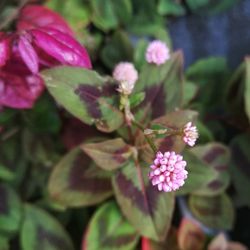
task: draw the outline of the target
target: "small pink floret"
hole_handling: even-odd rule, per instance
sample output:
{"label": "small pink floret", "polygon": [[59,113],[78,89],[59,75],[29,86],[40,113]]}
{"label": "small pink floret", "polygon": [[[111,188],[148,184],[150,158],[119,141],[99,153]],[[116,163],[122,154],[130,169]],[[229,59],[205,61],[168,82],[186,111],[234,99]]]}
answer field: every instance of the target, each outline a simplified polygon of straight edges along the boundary
{"label": "small pink floret", "polygon": [[184,127],[183,132],[183,141],[190,146],[194,146],[198,137],[199,136],[198,131],[196,126],[193,126],[192,122],[188,122]]}
{"label": "small pink floret", "polygon": [[147,48],[146,53],[146,61],[149,63],[153,63],[157,65],[160,65],[165,63],[170,57],[170,53],[169,49],[165,43],[159,40],[154,40],[156,41],[152,41]]}
{"label": "small pink floret", "polygon": [[133,64],[128,62],[120,62],[122,63],[117,64],[113,72],[113,76],[115,80],[119,81],[120,84],[118,90],[120,92],[128,95],[131,94],[134,88],[136,82],[138,78],[138,73]]}
{"label": "small pink floret", "polygon": [[[157,186],[159,191],[169,192],[174,191],[178,189],[182,186],[183,186],[187,177],[188,173],[185,169],[187,163],[183,160],[182,156],[172,151],[173,152],[166,152],[163,154],[160,152],[158,152],[154,161],[154,165],[151,165],[151,170],[149,173],[149,178],[154,186]],[[163,163],[164,160],[164,165]]]}

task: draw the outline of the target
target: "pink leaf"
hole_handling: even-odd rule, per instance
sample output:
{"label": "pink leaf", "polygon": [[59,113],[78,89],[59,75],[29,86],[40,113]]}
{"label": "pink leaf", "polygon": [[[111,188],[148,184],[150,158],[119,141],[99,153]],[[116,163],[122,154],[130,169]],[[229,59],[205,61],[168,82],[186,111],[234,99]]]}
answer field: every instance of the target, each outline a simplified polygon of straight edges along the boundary
{"label": "pink leaf", "polygon": [[12,60],[6,64],[6,66],[0,69],[0,105],[13,108],[21,109],[32,108],[37,98],[41,95],[44,88],[43,80],[37,75],[32,75],[22,62]]}
{"label": "pink leaf", "polygon": [[34,37],[34,43],[45,52],[56,59],[63,64],[67,65],[78,66],[86,68],[91,68],[91,64],[89,56],[85,48],[78,42],[73,38],[57,30],[53,29],[37,29],[30,31]]}
{"label": "pink leaf", "polygon": [[33,74],[37,74],[38,72],[38,57],[36,52],[31,44],[29,40],[28,34],[24,35],[21,35],[18,42],[18,49],[22,59]]}
{"label": "pink leaf", "polygon": [[0,32],[0,67],[2,67],[6,63],[9,58],[10,54],[10,42],[8,38],[6,37],[4,33]]}
{"label": "pink leaf", "polygon": [[37,5],[28,5],[22,9],[17,23],[17,29],[18,31],[27,30],[35,28],[52,28],[60,31],[69,35],[73,36],[73,32],[69,26],[65,21],[60,15],[45,7]]}

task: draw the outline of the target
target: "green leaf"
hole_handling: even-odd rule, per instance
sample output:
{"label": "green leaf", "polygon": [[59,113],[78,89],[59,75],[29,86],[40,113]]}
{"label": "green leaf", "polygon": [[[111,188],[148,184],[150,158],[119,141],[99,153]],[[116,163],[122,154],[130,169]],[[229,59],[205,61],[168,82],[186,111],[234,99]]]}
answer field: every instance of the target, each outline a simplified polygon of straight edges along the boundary
{"label": "green leaf", "polygon": [[112,1],[116,15],[120,22],[120,23],[125,24],[126,24],[131,20],[132,16],[132,5],[131,0],[112,0]]}
{"label": "green leaf", "polygon": [[204,249],[206,237],[198,223],[191,219],[186,218],[184,217],[181,222],[178,232],[178,244],[182,250],[202,250]]}
{"label": "green leaf", "polygon": [[49,97],[48,95],[43,95],[36,103],[34,107],[30,110],[26,111],[23,111],[23,116],[25,121],[25,125],[32,131],[34,132],[47,133],[58,133],[61,127],[61,121],[59,116],[58,111],[55,105]]}
{"label": "green leaf", "polygon": [[136,85],[136,91],[145,91],[146,96],[140,108],[140,118],[145,124],[146,117],[150,118],[156,118],[160,116],[164,115],[168,112],[172,111],[181,106],[182,102],[182,93],[183,77],[182,73],[183,59],[181,52],[175,52],[171,57],[166,63],[160,66],[157,66],[153,64],[147,64],[143,67],[138,81]]}
{"label": "green leaf", "polygon": [[199,86],[199,92],[197,96],[196,95],[196,100],[203,105],[201,110],[203,115],[206,115],[208,111],[212,110],[219,105],[223,107],[223,99],[227,81],[228,81],[229,73],[230,72],[225,59],[220,57],[208,57],[210,58],[203,59],[198,61],[192,65],[187,69],[186,74],[187,80],[192,82]]}
{"label": "green leaf", "polygon": [[104,31],[107,31],[116,27],[117,27],[118,23],[119,23],[118,18],[116,15],[115,9],[112,0],[105,0],[107,1],[99,0],[92,0],[90,2],[92,9],[93,17],[92,15],[92,20],[94,24],[95,25],[99,28]]}
{"label": "green leaf", "polygon": [[126,166],[116,172],[112,180],[116,199],[123,213],[140,234],[140,235],[148,237],[155,240],[164,240],[168,232],[170,225],[174,208],[174,193],[163,193],[158,191],[157,188],[152,186],[148,179],[148,168],[143,168],[131,160]]}
{"label": "green leaf", "polygon": [[47,6],[55,11],[60,13],[69,23],[72,28],[77,31],[84,27],[85,27],[89,24],[90,20],[90,11],[89,7],[80,0],[75,0],[67,1],[63,4],[62,5],[60,0],[51,0],[47,2],[46,3]]}
{"label": "green leaf", "polygon": [[145,94],[144,92],[141,92],[137,93],[133,93],[129,96],[130,106],[132,108],[136,107],[137,106],[145,99]]}
{"label": "green leaf", "polygon": [[186,11],[185,10],[184,6],[181,5],[181,4],[174,0],[160,0],[158,4],[157,10],[160,15],[172,15],[179,16],[184,15]]}
{"label": "green leaf", "polygon": [[145,55],[148,44],[148,43],[149,42],[144,39],[139,39],[135,46],[134,52],[134,56],[133,60],[136,67],[136,68],[140,70],[145,63],[146,65]]}
{"label": "green leaf", "polygon": [[239,1],[237,0],[223,0],[219,1],[207,0],[187,0],[187,4],[192,11],[199,14],[204,13],[212,14],[216,14],[227,9],[231,7],[236,3]]}
{"label": "green leaf", "polygon": [[126,32],[117,30],[114,34],[107,42],[104,46],[101,52],[101,58],[105,65],[106,66],[110,68],[112,70],[117,63],[124,61],[132,61],[133,57],[133,47],[128,36]]}
{"label": "green leaf", "polygon": [[115,202],[111,201],[101,206],[96,212],[90,221],[90,223],[86,230],[82,250],[134,250],[136,245],[139,238],[136,231],[126,220],[121,213]]}
{"label": "green leaf", "polygon": [[189,206],[191,211],[196,218],[202,223],[207,226],[211,228],[223,230],[232,229],[234,221],[234,210],[233,205],[229,197],[225,193],[220,195],[214,196],[208,197],[210,196],[205,196],[191,195],[189,199]]}
{"label": "green leaf", "polygon": [[10,247],[8,238],[7,238],[4,236],[0,235],[0,250],[10,250]]}
{"label": "green leaf", "polygon": [[0,111],[1,112],[0,121],[0,125],[5,125],[9,123],[10,123],[17,113],[17,111],[13,109],[4,108],[4,109]]}
{"label": "green leaf", "polygon": [[24,216],[23,223],[21,231],[21,243],[22,249],[29,250],[39,249],[42,250],[72,250],[74,249],[71,241],[68,235],[61,225],[50,215],[41,209],[27,204],[24,208]]}
{"label": "green leaf", "polygon": [[22,208],[21,203],[18,196],[17,195],[9,186],[2,184],[0,184],[0,231],[8,233],[12,233],[17,232],[20,226],[22,214]]}
{"label": "green leaf", "polygon": [[85,153],[79,148],[75,148],[63,157],[53,170],[49,180],[48,188],[51,199],[55,202],[65,207],[74,207],[90,205],[96,204],[102,201],[111,196],[112,192],[112,188],[110,180],[110,173],[103,170],[99,169]]}
{"label": "green leaf", "polygon": [[230,144],[231,152],[232,150],[232,156],[230,164],[230,169],[232,181],[234,186],[236,190],[238,201],[240,204],[238,205],[247,205],[249,208],[250,206],[249,192],[250,188],[250,173],[249,169],[250,163],[249,151],[250,145],[250,135],[248,134],[241,134],[233,139]]}
{"label": "green leaf", "polygon": [[13,180],[14,178],[14,173],[9,169],[5,166],[1,164],[0,165],[0,179],[2,179],[8,181]]}
{"label": "green leaf", "polygon": [[185,181],[185,183],[183,187],[176,191],[177,195],[182,195],[191,193],[195,192],[200,189],[206,187],[209,183],[213,181],[215,177],[215,174],[213,170],[208,166],[189,150],[187,150],[183,152],[183,154],[184,160],[188,162],[187,163],[186,169],[188,172],[188,177]]}
{"label": "green leaf", "polygon": [[245,59],[246,67],[246,72],[245,89],[244,94],[245,106],[245,110],[249,120],[250,122],[250,57],[248,57]]}
{"label": "green leaf", "polygon": [[97,143],[92,143],[82,144],[81,147],[86,154],[101,168],[105,170],[113,170],[118,168],[125,164],[131,156],[133,152],[133,148],[127,144],[120,138],[115,138],[117,139],[113,139],[104,141]]}
{"label": "green leaf", "polygon": [[202,144],[210,142],[215,140],[213,135],[211,131],[209,129],[204,123],[199,120],[196,123],[197,128],[199,132],[199,136],[198,140],[199,144]]}
{"label": "green leaf", "polygon": [[183,106],[185,106],[189,104],[196,95],[198,91],[198,87],[195,83],[188,81],[186,81],[184,85],[183,98]]}
{"label": "green leaf", "polygon": [[118,96],[116,92],[116,85],[112,80],[103,78],[93,71],[81,68],[65,66],[59,66],[48,70],[44,70],[41,74],[49,91],[56,100],[58,102],[66,108],[70,113],[89,125],[95,124],[99,130],[106,132],[110,132],[120,127],[123,122],[123,114],[114,106],[118,106]]}
{"label": "green leaf", "polygon": [[214,174],[214,178],[198,189],[193,193],[201,195],[214,195],[219,194],[225,191],[228,186],[230,182],[229,170],[228,168],[230,157],[230,153],[228,147],[222,144],[218,143],[209,143],[202,146],[197,146],[190,150],[198,159],[205,163],[206,168],[209,168]]}

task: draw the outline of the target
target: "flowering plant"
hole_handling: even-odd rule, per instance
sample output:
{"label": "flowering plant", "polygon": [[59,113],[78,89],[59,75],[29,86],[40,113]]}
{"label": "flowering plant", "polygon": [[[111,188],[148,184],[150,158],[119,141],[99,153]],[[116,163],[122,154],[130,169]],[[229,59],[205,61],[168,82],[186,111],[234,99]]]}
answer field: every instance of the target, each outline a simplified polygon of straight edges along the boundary
{"label": "flowering plant", "polygon": [[[0,129],[0,249],[61,249],[65,250],[78,249],[80,245],[83,250],[131,250],[135,249],[150,250],[200,250],[204,249],[215,250],[221,244],[227,249],[246,249],[242,244],[229,241],[223,233],[213,238],[206,235],[204,228],[230,230],[234,225],[235,214],[232,197],[240,203],[249,206],[249,202],[239,183],[239,179],[250,185],[249,180],[236,170],[238,166],[242,166],[249,161],[244,145],[248,145],[247,134],[249,111],[248,91],[244,103],[245,112],[242,116],[242,129],[246,134],[240,135],[236,132],[229,148],[226,144],[228,138],[220,140],[220,125],[227,131],[231,128],[228,124],[211,125],[207,120],[207,114],[213,115],[221,103],[214,107],[205,93],[212,88],[206,81],[218,83],[218,79],[228,82],[224,102],[236,109],[243,103],[229,101],[236,88],[242,98],[242,92],[238,88],[239,83],[249,89],[249,60],[229,79],[226,66],[218,73],[214,67],[224,65],[219,59],[208,59],[193,65],[185,72],[183,68],[183,53],[172,49],[167,32],[158,33],[160,20],[156,18],[157,27],[145,31],[144,35],[151,35],[154,39],[143,39],[133,46],[127,32],[118,30],[107,36],[107,41],[98,42],[100,33],[112,30],[118,23],[132,27],[135,34],[139,18],[133,24],[129,17],[130,5],[124,3],[127,16],[121,16],[115,3],[102,13],[101,3],[92,0],[93,16],[83,13],[78,1],[72,1],[76,11],[68,13],[65,9],[57,7],[75,27],[74,31],[59,14],[42,5],[25,5],[18,9],[15,22],[0,33]],[[172,14],[181,15],[185,9],[182,4],[171,2]],[[85,25],[83,16],[91,18],[87,31],[79,32]],[[55,0],[48,3],[51,9],[59,4]],[[114,8],[119,14],[112,19],[110,13]],[[233,197],[228,190],[233,185],[236,191]],[[160,1],[158,9],[162,13],[164,1]],[[232,111],[230,123],[238,119]],[[247,79],[241,82],[243,72],[247,72]],[[213,90],[210,94],[216,97],[217,91]],[[230,175],[229,165],[233,172],[235,176]]]}

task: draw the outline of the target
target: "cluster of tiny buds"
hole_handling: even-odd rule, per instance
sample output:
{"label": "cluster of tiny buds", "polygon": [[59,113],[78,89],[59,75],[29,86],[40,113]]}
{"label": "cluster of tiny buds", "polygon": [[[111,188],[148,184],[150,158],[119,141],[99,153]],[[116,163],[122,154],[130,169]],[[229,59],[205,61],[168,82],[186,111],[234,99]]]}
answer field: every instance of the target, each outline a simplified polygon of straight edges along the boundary
{"label": "cluster of tiny buds", "polygon": [[122,62],[118,64],[117,64],[113,72],[113,78],[119,82],[118,92],[119,92],[125,95],[130,95],[132,92],[134,88],[136,82],[138,78],[138,73],[133,64],[128,62]]}
{"label": "cluster of tiny buds", "polygon": [[188,173],[185,168],[187,164],[186,161],[183,160],[183,156],[179,155],[172,151],[173,152],[166,152],[163,154],[160,152],[157,153],[153,165],[150,166],[151,170],[149,174],[149,177],[152,183],[152,185],[157,186],[159,191],[169,192],[174,191],[178,189],[182,186],[183,186],[187,177]]}
{"label": "cluster of tiny buds", "polygon": [[183,141],[187,144],[192,147],[193,146],[195,145],[196,141],[197,140],[199,135],[198,132],[197,127],[192,124],[192,122],[189,122],[184,126],[183,131]]}

